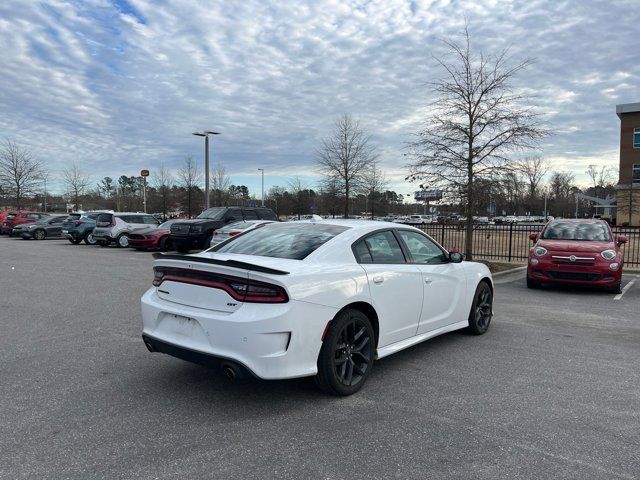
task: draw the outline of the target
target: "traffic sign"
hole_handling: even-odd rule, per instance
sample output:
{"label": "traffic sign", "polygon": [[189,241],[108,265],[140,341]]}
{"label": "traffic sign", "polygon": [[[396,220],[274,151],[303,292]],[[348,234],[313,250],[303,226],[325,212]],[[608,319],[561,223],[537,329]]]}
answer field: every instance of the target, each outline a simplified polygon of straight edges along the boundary
{"label": "traffic sign", "polygon": [[143,170],[141,170],[140,175],[143,177],[148,177],[149,175],[149,170],[145,169]]}

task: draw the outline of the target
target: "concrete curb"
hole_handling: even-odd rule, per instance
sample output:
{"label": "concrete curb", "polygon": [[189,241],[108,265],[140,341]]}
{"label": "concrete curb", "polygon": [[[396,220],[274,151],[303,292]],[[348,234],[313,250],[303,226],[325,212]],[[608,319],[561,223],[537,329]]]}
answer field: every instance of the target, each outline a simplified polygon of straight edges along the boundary
{"label": "concrete curb", "polygon": [[492,278],[503,276],[508,274],[526,270],[527,266],[521,266],[523,267],[518,267],[511,269],[495,273],[492,273]]}

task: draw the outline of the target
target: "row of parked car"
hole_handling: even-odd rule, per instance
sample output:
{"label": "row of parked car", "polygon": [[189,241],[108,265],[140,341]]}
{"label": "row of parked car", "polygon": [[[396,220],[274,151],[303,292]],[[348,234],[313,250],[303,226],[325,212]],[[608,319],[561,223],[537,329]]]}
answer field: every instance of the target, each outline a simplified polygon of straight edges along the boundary
{"label": "row of parked car", "polygon": [[65,238],[73,244],[99,245],[105,247],[112,245],[122,248],[130,247],[137,249],[168,251],[175,250],[184,253],[197,249],[205,249],[250,228],[254,228],[263,224],[277,221],[276,213],[266,208],[215,207],[205,210],[196,219],[172,219],[162,222],[153,215],[137,212],[96,211],[59,215],[40,212],[27,212],[9,211],[0,213],[0,233],[25,239],[43,240],[47,238]]}

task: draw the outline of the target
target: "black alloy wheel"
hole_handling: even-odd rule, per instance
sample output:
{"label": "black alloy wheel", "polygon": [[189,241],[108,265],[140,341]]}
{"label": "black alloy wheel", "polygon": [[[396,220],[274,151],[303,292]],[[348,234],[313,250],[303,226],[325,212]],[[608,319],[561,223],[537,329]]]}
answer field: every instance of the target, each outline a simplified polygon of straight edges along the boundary
{"label": "black alloy wheel", "polygon": [[489,327],[492,317],[493,312],[492,308],[493,298],[493,293],[491,288],[486,282],[482,281],[477,287],[469,317],[469,324],[468,331],[473,334],[478,335],[484,334]]}
{"label": "black alloy wheel", "polygon": [[36,230],[33,235],[33,238],[37,240],[41,240],[45,239],[46,235],[45,231],[43,230]]}
{"label": "black alloy wheel", "polygon": [[347,310],[342,312],[333,320],[324,340],[318,361],[318,370],[317,383],[322,389],[331,394],[343,396],[355,393],[362,387],[370,373],[373,365],[375,352],[375,338],[373,329],[368,317],[358,310]]}

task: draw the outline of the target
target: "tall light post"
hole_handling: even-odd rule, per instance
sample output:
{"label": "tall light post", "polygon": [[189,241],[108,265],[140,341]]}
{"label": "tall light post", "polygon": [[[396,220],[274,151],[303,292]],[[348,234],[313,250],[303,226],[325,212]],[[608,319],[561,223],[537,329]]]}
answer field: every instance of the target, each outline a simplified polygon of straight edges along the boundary
{"label": "tall light post", "polygon": [[209,169],[209,135],[219,135],[221,132],[207,131],[201,132],[194,132],[193,135],[200,136],[205,138],[205,209],[208,209],[210,206],[210,189],[209,184],[210,180]]}
{"label": "tall light post", "polygon": [[264,169],[262,168],[258,168],[259,169],[257,170],[261,172],[261,206],[264,207]]}

